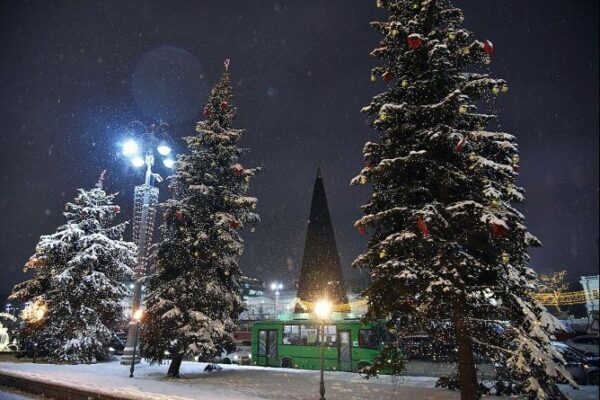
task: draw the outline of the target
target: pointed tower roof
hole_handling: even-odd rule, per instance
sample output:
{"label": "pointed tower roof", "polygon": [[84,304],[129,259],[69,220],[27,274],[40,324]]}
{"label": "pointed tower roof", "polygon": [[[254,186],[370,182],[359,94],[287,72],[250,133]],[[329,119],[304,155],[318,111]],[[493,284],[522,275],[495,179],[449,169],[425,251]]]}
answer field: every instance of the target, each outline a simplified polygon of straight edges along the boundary
{"label": "pointed tower roof", "polygon": [[323,298],[327,298],[339,307],[348,303],[339,256],[333,230],[320,166],[319,165],[315,182],[305,244],[303,259],[299,281],[298,296],[302,302],[310,304]]}

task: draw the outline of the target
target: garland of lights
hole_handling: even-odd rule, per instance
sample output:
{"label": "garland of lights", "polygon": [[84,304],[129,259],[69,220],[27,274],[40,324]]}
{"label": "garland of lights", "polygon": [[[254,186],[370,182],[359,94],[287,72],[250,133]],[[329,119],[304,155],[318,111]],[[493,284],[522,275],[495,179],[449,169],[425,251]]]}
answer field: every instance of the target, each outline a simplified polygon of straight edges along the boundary
{"label": "garland of lights", "polygon": [[[572,305],[585,304],[588,300],[585,291],[575,291],[573,292],[564,292],[559,294],[551,293],[535,293],[534,296],[537,301],[547,306],[568,305]],[[333,311],[340,312],[347,312],[352,308],[354,308],[368,305],[368,298],[358,300],[349,302],[349,304],[342,304],[334,305]],[[311,309],[313,303],[296,298],[293,302],[294,305],[299,304],[304,310]],[[589,300],[600,300],[600,292],[598,289],[590,291]]]}

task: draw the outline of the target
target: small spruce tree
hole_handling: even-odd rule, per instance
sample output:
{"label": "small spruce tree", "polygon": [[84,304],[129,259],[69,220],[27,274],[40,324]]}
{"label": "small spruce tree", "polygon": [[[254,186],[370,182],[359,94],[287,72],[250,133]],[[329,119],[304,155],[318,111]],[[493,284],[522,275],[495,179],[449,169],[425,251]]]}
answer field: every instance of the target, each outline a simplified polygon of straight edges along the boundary
{"label": "small spruce tree", "polygon": [[[367,252],[356,259],[353,265],[370,272],[370,286],[365,292],[369,302],[368,320],[392,317],[388,326],[393,338],[383,355],[401,370],[401,349],[403,336],[426,331],[435,339],[453,342],[457,347],[460,390],[463,400],[479,397],[474,352],[505,367],[511,381],[531,398],[556,398],[561,396],[555,384],[563,379],[572,380],[562,365],[562,356],[550,343],[558,323],[532,296],[537,284],[535,274],[528,266],[528,247],[540,243],[527,231],[523,215],[510,203],[523,201],[523,189],[514,185],[520,159],[514,135],[485,129],[497,116],[478,111],[489,106],[488,99],[508,90],[505,80],[491,78],[485,70],[494,50],[492,42],[476,40],[471,32],[462,27],[463,13],[448,0],[377,0],[377,6],[389,12],[389,20],[371,23],[384,37],[372,54],[383,62],[372,70],[372,81],[381,79],[389,84],[387,90],[376,96],[363,111],[374,118],[372,124],[379,134],[379,140],[366,143],[364,150],[366,165],[352,183],[373,185],[372,199],[363,207],[365,215],[355,225],[363,233],[370,229],[372,233]],[[387,366],[386,360],[380,360],[374,367]]]}
{"label": "small spruce tree", "polygon": [[243,241],[239,233],[242,228],[260,222],[255,211],[257,198],[246,196],[250,179],[260,169],[243,167],[239,160],[244,150],[237,146],[244,132],[230,127],[237,111],[232,104],[233,97],[227,59],[224,73],[220,81],[212,90],[204,111],[206,119],[197,124],[195,136],[186,137],[189,153],[178,157],[176,171],[170,182],[172,197],[162,205],[164,222],[160,229],[163,239],[155,248],[153,258],[154,273],[148,280],[149,291],[143,329],[144,354],[153,362],[161,362],[168,351],[173,358],[167,375],[178,378],[181,362],[185,356],[197,356],[203,359],[209,359],[226,351],[233,351],[235,347],[232,334],[238,316],[242,309],[238,280],[240,276],[238,261],[243,249]]}
{"label": "small spruce tree", "polygon": [[22,314],[24,324],[18,335],[25,356],[37,356],[52,362],[87,363],[109,359],[109,346],[116,337],[115,329],[126,320],[124,306],[130,293],[124,281],[131,279],[136,253],[134,244],[123,241],[123,233],[128,223],[112,224],[120,209],[113,202],[116,195],[107,193],[102,189],[104,172],[95,188],[89,190],[79,189],[75,201],[67,203],[64,214],[68,223],[59,227],[55,233],[41,237],[34,254],[24,268],[34,272],[33,278],[15,286],[10,298],[28,303]]}

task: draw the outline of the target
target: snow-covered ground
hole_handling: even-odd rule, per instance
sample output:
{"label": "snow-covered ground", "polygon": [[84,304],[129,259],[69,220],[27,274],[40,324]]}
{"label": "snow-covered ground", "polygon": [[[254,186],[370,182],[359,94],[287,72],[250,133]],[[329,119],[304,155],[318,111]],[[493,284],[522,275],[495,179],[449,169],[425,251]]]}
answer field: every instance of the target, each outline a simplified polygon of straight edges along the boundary
{"label": "snow-covered ground", "polygon": [[[167,366],[143,364],[136,366],[135,379],[128,378],[129,368],[114,362],[91,365],[55,365],[24,363],[0,362],[0,372],[12,374],[38,380],[138,399],[169,400],[195,399],[202,400],[254,400],[261,399],[312,400],[318,397],[319,371],[313,371],[245,366],[224,366],[222,371],[208,373],[204,372],[205,363],[183,362],[181,379],[167,379],[166,374]],[[365,381],[356,374],[341,372],[326,372],[326,399],[331,400],[354,400],[371,399],[376,400],[399,399],[459,399],[459,394],[434,388],[435,378],[427,377],[405,377],[394,383],[389,376]],[[574,399],[589,400],[598,398],[598,387],[587,387],[577,392],[570,392]]]}

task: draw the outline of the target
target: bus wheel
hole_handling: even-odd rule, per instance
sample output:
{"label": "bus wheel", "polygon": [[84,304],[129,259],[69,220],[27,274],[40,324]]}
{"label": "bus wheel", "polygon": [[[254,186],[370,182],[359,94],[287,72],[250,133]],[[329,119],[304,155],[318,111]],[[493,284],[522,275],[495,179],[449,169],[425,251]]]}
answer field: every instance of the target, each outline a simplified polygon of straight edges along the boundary
{"label": "bus wheel", "polygon": [[293,368],[293,364],[291,359],[287,358],[286,358],[282,360],[281,367],[284,368]]}
{"label": "bus wheel", "polygon": [[369,371],[371,367],[371,364],[367,362],[360,362],[357,367],[358,369],[358,373],[359,373],[361,377],[366,378],[368,379],[369,375]]}

